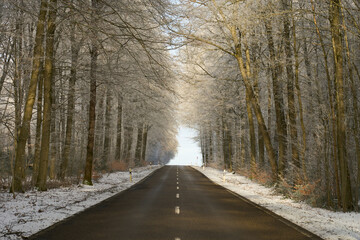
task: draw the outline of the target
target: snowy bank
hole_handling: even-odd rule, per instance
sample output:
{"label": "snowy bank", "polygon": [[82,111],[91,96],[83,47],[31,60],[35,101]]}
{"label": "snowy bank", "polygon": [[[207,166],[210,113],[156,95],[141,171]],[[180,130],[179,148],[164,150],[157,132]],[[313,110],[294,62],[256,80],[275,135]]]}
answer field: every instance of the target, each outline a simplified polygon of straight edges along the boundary
{"label": "snowy bank", "polygon": [[225,176],[225,183],[223,180],[223,171],[211,168],[206,168],[194,167],[214,182],[260,205],[319,236],[325,239],[334,240],[360,240],[360,213],[351,212],[351,213],[334,212],[327,210],[318,208],[314,208],[306,204],[296,202],[290,199],[287,199],[282,196],[275,194],[273,188],[268,188],[256,183],[245,177],[236,174],[226,173]]}
{"label": "snowy bank", "polygon": [[44,192],[32,191],[17,195],[15,200],[12,198],[12,194],[6,193],[0,193],[0,239],[23,239],[49,226],[108,198],[130,187],[144,178],[155,170],[160,166],[137,168],[132,171],[133,181],[129,181],[129,172],[119,172],[106,174],[91,186],[82,185],[53,189]]}

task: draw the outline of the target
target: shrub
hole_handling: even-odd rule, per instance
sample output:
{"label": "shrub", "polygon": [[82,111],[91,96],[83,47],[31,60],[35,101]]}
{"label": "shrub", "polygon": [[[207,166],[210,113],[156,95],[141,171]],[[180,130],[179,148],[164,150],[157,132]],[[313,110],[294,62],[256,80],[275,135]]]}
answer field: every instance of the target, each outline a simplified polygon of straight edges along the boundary
{"label": "shrub", "polygon": [[109,165],[110,171],[127,171],[129,166],[128,165],[126,162],[120,161],[121,162],[117,161],[111,161]]}

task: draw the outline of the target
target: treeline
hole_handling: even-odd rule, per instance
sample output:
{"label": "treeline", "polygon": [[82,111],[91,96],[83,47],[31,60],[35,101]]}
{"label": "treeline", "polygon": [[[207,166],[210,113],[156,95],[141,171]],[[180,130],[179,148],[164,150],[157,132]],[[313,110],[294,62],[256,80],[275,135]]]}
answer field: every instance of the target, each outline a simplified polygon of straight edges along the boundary
{"label": "treeline", "polygon": [[171,58],[168,52],[168,41],[158,21],[167,6],[165,1],[138,0],[134,1],[74,0],[69,1],[55,0],[26,1],[22,0],[2,1],[0,3],[0,97],[0,130],[1,174],[3,178],[12,174],[11,192],[24,192],[24,181],[41,190],[47,190],[47,178],[63,180],[69,176],[83,176],[83,184],[92,184],[93,171],[125,170],[129,167],[146,165],[150,161],[155,164],[168,162],[176,151],[176,123],[174,113],[174,78],[171,69]]}
{"label": "treeline", "polygon": [[359,112],[360,78],[359,74],[360,62],[360,6],[357,0],[343,1],[339,0],[303,1],[281,0],[239,1],[213,0],[211,1],[191,1],[177,4],[180,21],[176,24],[170,24],[169,28],[189,44],[181,52],[183,61],[184,77],[188,82],[183,86],[184,106],[193,108],[184,117],[185,121],[198,129],[204,162],[231,170],[247,172],[249,176],[265,182],[276,183],[277,188],[291,195],[313,195],[312,202],[317,205],[345,211],[358,210],[360,179],[360,151]]}

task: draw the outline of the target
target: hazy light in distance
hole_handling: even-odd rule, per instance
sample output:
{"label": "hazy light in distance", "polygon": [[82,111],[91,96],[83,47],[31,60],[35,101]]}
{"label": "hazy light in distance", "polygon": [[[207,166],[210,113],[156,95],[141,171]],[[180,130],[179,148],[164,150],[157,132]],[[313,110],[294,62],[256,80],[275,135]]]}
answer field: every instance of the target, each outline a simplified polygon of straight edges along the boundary
{"label": "hazy light in distance", "polygon": [[178,146],[178,150],[177,155],[167,164],[170,165],[193,165],[200,166],[202,165],[202,161],[201,150],[197,142],[196,142],[192,139],[197,136],[196,131],[193,129],[184,127],[180,127],[179,132],[177,138],[179,144]]}

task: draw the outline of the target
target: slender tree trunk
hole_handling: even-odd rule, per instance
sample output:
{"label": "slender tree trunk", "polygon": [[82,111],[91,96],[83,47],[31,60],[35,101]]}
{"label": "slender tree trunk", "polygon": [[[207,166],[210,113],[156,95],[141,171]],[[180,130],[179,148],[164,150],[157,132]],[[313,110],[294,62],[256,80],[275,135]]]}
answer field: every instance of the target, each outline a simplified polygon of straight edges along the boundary
{"label": "slender tree trunk", "polygon": [[143,128],[144,124],[140,122],[139,124],[138,122],[137,133],[137,138],[135,152],[135,156],[134,163],[135,161],[135,166],[140,166],[141,161],[142,147]]}
{"label": "slender tree trunk", "polygon": [[40,155],[39,174],[37,180],[37,186],[40,191],[44,191],[47,190],[46,185],[47,174],[49,154],[50,134],[51,117],[52,89],[51,90],[53,76],[54,53],[54,36],[56,28],[56,23],[55,25],[56,18],[57,4],[57,0],[51,0],[49,3],[49,10],[47,22],[47,26],[46,49],[45,54],[44,77],[44,101],[43,122],[42,129],[41,148]]}
{"label": "slender tree trunk", "polygon": [[26,142],[28,138],[30,130],[30,122],[32,117],[32,113],[33,107],[35,101],[38,76],[40,67],[41,58],[43,54],[44,25],[45,20],[46,16],[47,6],[47,0],[41,0],[40,6],[40,10],[37,23],[37,27],[35,39],[35,44],[33,58],[32,70],[29,88],[28,95],[26,101],[23,117],[22,125],[20,131],[19,136],[17,140],[15,161],[14,174],[12,181],[12,186],[10,191],[19,192],[23,192],[22,182],[23,162],[25,150]]}
{"label": "slender tree trunk", "polygon": [[356,178],[355,195],[354,203],[356,212],[357,211],[359,211],[359,203],[358,205],[359,199],[360,177],[360,143],[359,118],[357,90],[355,84],[353,70],[353,66],[355,66],[352,61],[350,53],[351,53],[348,40],[347,30],[346,23],[344,17],[343,9],[341,7],[342,14],[344,33],[344,39],[346,50],[346,55],[347,59],[349,76],[351,85],[352,101],[352,105],[354,113],[354,125],[353,130],[355,142],[355,149],[356,157],[358,168],[358,173]]}
{"label": "slender tree trunk", "polygon": [[[15,71],[13,80],[14,96],[15,119],[15,129],[14,133],[15,139],[14,144],[16,149],[16,138],[17,140],[20,132],[21,122],[21,109],[22,101],[21,97],[22,79],[21,69],[22,61],[21,57],[22,53],[22,40],[20,31],[21,27],[21,23],[19,22],[23,19],[18,19],[21,17],[18,17],[16,21],[16,35],[13,39],[14,43],[14,52],[15,54],[14,59]],[[22,172],[21,176],[23,180],[25,177],[25,170],[26,162],[24,158],[23,163]],[[29,138],[30,136],[30,129],[29,131]]]}
{"label": "slender tree trunk", "polygon": [[329,165],[328,142],[328,135],[327,137],[328,132],[328,128],[327,125],[328,125],[323,119],[324,131],[324,158],[325,178],[326,191],[327,201],[327,206],[330,207],[332,206],[331,194],[330,181],[330,174]]}
{"label": "slender tree trunk", "polygon": [[213,134],[212,129],[210,124],[209,131],[209,162],[212,162],[213,160]]}
{"label": "slender tree trunk", "polygon": [[96,117],[95,132],[95,136],[94,157],[96,160],[96,162],[100,161],[100,163],[95,165],[95,169],[99,165],[101,165],[102,159],[104,157],[103,152],[104,154],[104,148],[105,126],[105,121],[104,121],[106,106],[105,102],[106,100],[106,89],[100,87],[98,88],[97,89],[97,106]]}
{"label": "slender tree trunk", "polygon": [[126,126],[125,136],[126,136],[124,140],[125,140],[124,151],[124,156],[126,163],[130,163],[131,152],[133,139],[133,127],[131,123],[127,123],[129,124]]}
{"label": "slender tree trunk", "polygon": [[142,148],[141,161],[144,162],[146,161],[146,156],[147,142],[149,127],[147,124],[145,124],[143,133],[142,142]]}
{"label": "slender tree trunk", "polygon": [[[88,185],[92,185],[92,178],[93,160],[93,156],[95,136],[96,103],[96,95],[97,83],[96,78],[98,51],[97,39],[97,35],[94,31],[91,41],[91,45],[90,54],[91,58],[90,69],[90,95],[89,114],[88,135],[87,150],[85,166],[83,184]],[[92,20],[95,24],[95,22],[98,6],[98,0],[92,0]]]}
{"label": "slender tree trunk", "polygon": [[[51,115],[50,136],[50,152],[49,173],[49,178],[51,179],[55,179],[55,171],[56,171],[55,167],[57,155],[57,145],[60,141],[59,137],[60,125],[58,131],[57,128],[57,121],[58,117],[57,116],[59,107],[58,102],[59,101],[58,97],[59,97],[55,89],[55,82],[53,78],[52,80],[52,84],[51,88],[52,90],[52,94],[51,98],[52,100],[51,106],[52,105],[51,111]],[[53,71],[54,73],[54,68]]]}
{"label": "slender tree trunk", "polygon": [[66,127],[65,141],[64,146],[62,157],[62,161],[60,165],[59,179],[63,180],[65,178],[69,160],[71,146],[72,138],[73,125],[74,121],[75,99],[75,89],[77,77],[77,66],[80,47],[80,44],[75,42],[75,24],[74,22],[70,32],[71,50],[71,66],[69,83],[68,96],[67,112]]}
{"label": "slender tree trunk", "polygon": [[251,106],[251,101],[250,103],[249,94],[247,90],[246,92],[246,104],[248,119],[249,126],[250,146],[251,152],[250,163],[251,175],[251,179],[256,173],[256,144],[255,129],[255,125],[253,119],[253,114]]}
{"label": "slender tree trunk", "polygon": [[225,169],[229,169],[227,170],[232,171],[232,140],[230,127],[227,122],[226,119],[225,120],[223,116],[222,124],[223,130],[223,151],[224,159]]}
{"label": "slender tree trunk", "polygon": [[200,148],[202,156],[202,163],[204,164],[206,161],[205,152],[206,152],[204,140],[203,133],[203,128],[204,127],[200,126],[200,131],[199,135],[200,141]]}
{"label": "slender tree trunk", "polygon": [[122,120],[123,108],[122,103],[123,105],[122,98],[119,94],[118,99],[118,107],[117,126],[117,130],[116,147],[116,155],[115,159],[118,161],[121,161],[122,145]]}
{"label": "slender tree trunk", "polygon": [[342,208],[344,212],[351,210],[353,207],[353,202],[351,189],[350,176],[346,155],[346,129],[345,120],[346,122],[345,109],[344,82],[343,75],[343,51],[341,31],[340,22],[340,0],[331,0],[329,12],[331,28],[331,33],[333,48],[335,68],[336,102],[336,106],[337,113],[336,117],[337,133],[337,152],[340,165],[341,192],[342,198]]}
{"label": "slender tree trunk", "polygon": [[105,127],[104,131],[105,135],[104,144],[103,159],[101,159],[101,168],[102,170],[106,170],[109,160],[110,162],[111,146],[111,113],[112,99],[112,95],[109,87],[107,90],[106,101],[105,120]]}
{"label": "slender tree trunk", "polygon": [[40,74],[39,75],[38,88],[37,109],[37,117],[36,128],[35,149],[32,179],[32,184],[35,186],[39,171],[40,156],[41,144],[41,137],[42,117],[42,111],[43,91],[43,73],[44,69],[43,68],[43,64],[41,64]]}

